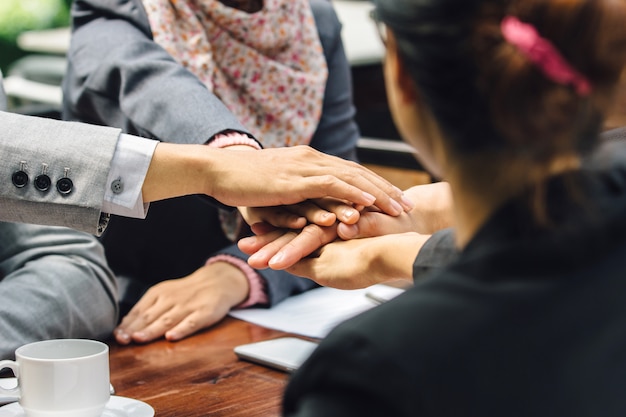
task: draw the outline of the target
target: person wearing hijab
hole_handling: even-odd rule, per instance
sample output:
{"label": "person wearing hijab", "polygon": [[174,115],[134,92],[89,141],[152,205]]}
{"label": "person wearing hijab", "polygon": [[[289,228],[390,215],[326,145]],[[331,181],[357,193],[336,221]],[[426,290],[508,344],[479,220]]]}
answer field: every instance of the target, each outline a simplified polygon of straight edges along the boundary
{"label": "person wearing hijab", "polygon": [[[259,145],[266,148],[308,145],[325,153],[354,160],[358,130],[353,118],[350,74],[340,35],[341,26],[330,2],[318,0],[203,1],[125,0],[114,4],[100,0],[78,0],[73,3],[73,32],[64,87],[64,118],[118,127],[125,132],[163,141],[252,150]],[[232,307],[271,306],[289,296],[317,286],[313,281],[298,278],[284,271],[256,270],[246,265],[247,256],[232,242],[245,233],[238,218],[209,206],[196,197],[189,197],[152,205],[145,221],[114,218],[103,238],[108,260],[121,284],[123,310],[131,309],[115,332],[119,343],[146,342],[165,336],[169,340],[178,340],[220,320]],[[345,221],[359,214],[347,207],[335,215]],[[275,166],[278,170],[291,164],[287,158]],[[394,211],[399,214],[404,207],[397,203]]]}

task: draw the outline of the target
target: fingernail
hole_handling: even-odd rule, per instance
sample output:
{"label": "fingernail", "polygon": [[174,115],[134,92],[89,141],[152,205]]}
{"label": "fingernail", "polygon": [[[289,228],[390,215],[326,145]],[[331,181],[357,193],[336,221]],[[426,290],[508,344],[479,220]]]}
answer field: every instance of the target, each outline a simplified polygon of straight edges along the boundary
{"label": "fingernail", "polygon": [[391,204],[395,215],[399,215],[404,212],[404,208],[396,201],[392,199],[391,200]]}
{"label": "fingernail", "polygon": [[265,257],[265,253],[261,250],[249,256],[248,261],[255,261],[259,260],[264,257]]}
{"label": "fingernail", "polygon": [[363,191],[363,195],[368,201],[367,205],[372,205],[375,203],[376,199],[376,197],[368,193],[364,192]]}
{"label": "fingernail", "polygon": [[115,333],[115,335],[118,340],[121,339],[121,341],[126,343],[130,341],[130,336],[126,333],[120,329],[116,329],[114,333]]}
{"label": "fingernail", "polygon": [[414,203],[405,196],[404,193],[401,196],[401,202],[405,209],[405,211],[409,211],[413,209],[415,207]]}
{"label": "fingernail", "polygon": [[347,209],[347,208],[343,210],[342,211],[342,215],[344,218],[344,220],[349,220],[353,218],[354,216],[358,215],[358,212],[356,210],[352,209]]}
{"label": "fingernail", "polygon": [[281,251],[274,256],[272,257],[268,263],[271,266],[276,264],[280,264],[284,259],[284,255]]}

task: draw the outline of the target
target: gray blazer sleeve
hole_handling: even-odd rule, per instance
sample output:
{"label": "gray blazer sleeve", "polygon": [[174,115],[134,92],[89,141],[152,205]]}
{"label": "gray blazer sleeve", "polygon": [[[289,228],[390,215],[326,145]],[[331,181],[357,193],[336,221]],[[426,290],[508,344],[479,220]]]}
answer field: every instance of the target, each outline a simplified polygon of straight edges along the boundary
{"label": "gray blazer sleeve", "polygon": [[219,132],[233,130],[248,133],[217,97],[207,90],[197,78],[177,62],[153,40],[147,16],[140,0],[75,0],[72,7],[73,33],[68,58],[68,66],[63,85],[64,97],[63,118],[118,127],[127,133],[175,143],[203,143]]}
{"label": "gray blazer sleeve", "polygon": [[[0,111],[0,150],[2,163],[0,167],[0,220],[7,221],[71,227],[97,235],[105,225],[105,218],[100,212],[104,194],[106,180],[119,135],[119,129],[107,128],[20,115]],[[43,193],[34,187],[33,182],[36,176],[41,174],[44,164],[47,166],[47,174],[51,180],[51,187]],[[63,194],[57,190],[56,183],[66,176],[66,168],[68,177],[73,183],[70,194]],[[12,174],[23,169],[28,176],[28,182],[22,187],[16,186]]]}
{"label": "gray blazer sleeve", "polygon": [[[108,221],[108,216],[100,212],[110,165],[119,136],[120,130],[14,114],[6,112],[6,97],[2,84],[2,73],[0,72],[0,158],[0,220],[47,225],[66,226],[94,234],[101,234]],[[51,189],[45,192],[35,189],[32,182],[43,167],[45,163],[47,172],[52,181]],[[65,175],[68,168],[67,176],[73,183],[70,194],[60,194],[54,184]],[[28,175],[28,182],[20,187],[15,185],[13,174],[21,169]]]}

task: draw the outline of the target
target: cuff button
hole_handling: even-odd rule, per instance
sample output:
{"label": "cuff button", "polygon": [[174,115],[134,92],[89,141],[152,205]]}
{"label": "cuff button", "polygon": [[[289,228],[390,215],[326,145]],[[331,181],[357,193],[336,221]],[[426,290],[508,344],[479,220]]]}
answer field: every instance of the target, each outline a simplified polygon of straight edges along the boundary
{"label": "cuff button", "polygon": [[122,182],[121,178],[119,178],[111,182],[111,189],[114,194],[119,194],[123,192],[124,187],[123,180]]}

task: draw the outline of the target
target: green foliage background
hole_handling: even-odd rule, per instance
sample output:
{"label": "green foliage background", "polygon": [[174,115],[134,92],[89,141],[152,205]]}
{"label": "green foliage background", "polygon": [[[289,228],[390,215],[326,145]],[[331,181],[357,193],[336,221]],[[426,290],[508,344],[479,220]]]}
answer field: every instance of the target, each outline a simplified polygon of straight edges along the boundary
{"label": "green foliage background", "polygon": [[18,59],[27,53],[17,47],[16,40],[19,34],[28,30],[39,30],[65,26],[69,25],[69,10],[72,0],[0,0],[0,68],[6,72],[11,63]]}

